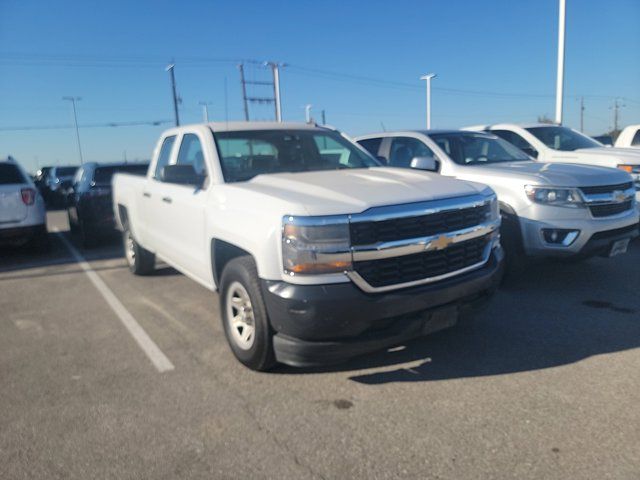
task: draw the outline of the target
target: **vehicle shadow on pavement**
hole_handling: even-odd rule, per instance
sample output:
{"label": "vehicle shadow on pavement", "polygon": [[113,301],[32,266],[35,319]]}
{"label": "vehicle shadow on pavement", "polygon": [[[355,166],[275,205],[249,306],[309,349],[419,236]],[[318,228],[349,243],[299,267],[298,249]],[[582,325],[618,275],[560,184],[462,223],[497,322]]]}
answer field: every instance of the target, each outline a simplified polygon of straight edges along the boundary
{"label": "vehicle shadow on pavement", "polygon": [[[385,351],[358,358],[334,368],[301,370],[306,373],[325,373],[330,371],[379,370],[353,375],[349,379],[362,384],[375,385],[396,382],[422,382],[506,374],[550,368],[573,363],[592,356],[633,349],[640,346],[640,300],[634,291],[640,280],[640,273],[635,272],[640,250],[640,245],[635,244],[633,258],[595,259],[575,264],[569,264],[551,261],[534,263],[529,269],[498,292],[488,309],[473,317],[464,319],[454,327]],[[299,369],[283,367],[281,373],[302,373]]]}

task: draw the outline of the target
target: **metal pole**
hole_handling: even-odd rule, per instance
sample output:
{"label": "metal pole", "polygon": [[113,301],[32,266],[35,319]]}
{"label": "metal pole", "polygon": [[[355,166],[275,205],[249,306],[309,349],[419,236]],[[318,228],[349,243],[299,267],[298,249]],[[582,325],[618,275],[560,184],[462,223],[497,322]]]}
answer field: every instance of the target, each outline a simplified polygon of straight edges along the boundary
{"label": "metal pole", "polygon": [[204,123],[209,123],[209,117],[208,108],[209,102],[202,101],[198,102],[203,108],[203,119]]}
{"label": "metal pole", "polygon": [[175,121],[175,125],[178,126],[180,125],[178,109],[178,99],[177,95],[175,77],[174,70],[175,64],[171,64],[165,69],[170,72],[170,77],[172,90],[174,109]]}
{"label": "metal pole", "polygon": [[556,105],[555,120],[557,124],[562,124],[563,114],[563,97],[564,75],[565,40],[566,0],[559,0],[559,17],[558,40],[557,76],[556,95]]}
{"label": "metal pole", "polygon": [[282,122],[282,116],[281,103],[280,92],[279,69],[280,65],[276,62],[271,62],[270,64],[272,69],[273,75],[274,90],[275,110],[276,122]]}
{"label": "metal pole", "polygon": [[580,131],[583,132],[584,132],[584,109],[585,111],[584,102],[584,97],[581,97],[580,110]]}
{"label": "metal pole", "polygon": [[432,73],[420,77],[421,80],[426,80],[426,123],[427,129],[431,129],[431,80],[437,76],[436,74]]}
{"label": "metal pole", "polygon": [[74,119],[74,123],[76,134],[78,150],[81,166],[83,163],[83,157],[81,147],[77,117],[76,106],[75,102],[81,100],[81,97],[63,97],[63,100],[69,100],[72,104],[73,115]]}
{"label": "metal pole", "polygon": [[310,104],[306,104],[305,107],[305,119],[306,123],[311,123],[311,111],[312,105]]}
{"label": "metal pole", "polygon": [[325,125],[326,125],[325,109],[324,111],[324,108],[321,112],[322,124]]}
{"label": "metal pole", "polygon": [[246,85],[244,73],[244,66],[241,62],[238,66],[240,73],[241,83],[242,87],[243,101],[245,120],[245,121],[249,121],[249,114],[247,96],[246,89]]}

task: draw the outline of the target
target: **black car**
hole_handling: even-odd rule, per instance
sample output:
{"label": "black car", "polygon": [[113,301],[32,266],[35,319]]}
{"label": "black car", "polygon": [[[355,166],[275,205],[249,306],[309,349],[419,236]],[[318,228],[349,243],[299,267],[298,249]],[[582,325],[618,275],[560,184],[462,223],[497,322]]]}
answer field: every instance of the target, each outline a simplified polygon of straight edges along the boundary
{"label": "black car", "polygon": [[114,221],[112,205],[112,188],[111,181],[114,174],[118,172],[124,172],[134,174],[145,175],[148,168],[148,163],[116,163],[110,164],[84,163],[77,173],[67,199],[67,209],[71,232],[77,235],[84,246],[89,246],[102,236],[112,233],[114,228]]}
{"label": "black car", "polygon": [[42,187],[41,192],[48,206],[54,208],[66,207],[66,199],[69,188],[72,184],[78,168],[77,166],[55,166],[49,170]]}

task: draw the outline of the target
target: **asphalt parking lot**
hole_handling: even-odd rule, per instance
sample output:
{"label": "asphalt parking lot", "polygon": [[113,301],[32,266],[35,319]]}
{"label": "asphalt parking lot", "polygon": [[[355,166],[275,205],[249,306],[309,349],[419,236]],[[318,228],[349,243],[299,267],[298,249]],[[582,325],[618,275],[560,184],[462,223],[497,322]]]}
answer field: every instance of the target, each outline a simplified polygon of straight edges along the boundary
{"label": "asphalt parking lot", "polygon": [[[640,479],[640,269],[640,242],[631,245],[629,254],[610,259],[597,258],[578,264],[536,262],[498,293],[490,307],[470,321],[412,343],[328,369],[300,370],[282,367],[270,373],[255,373],[238,364],[227,347],[219,317],[216,296],[167,266],[150,277],[135,277],[127,270],[117,238],[85,251],[75,246],[88,264],[80,264],[69,248],[66,217],[60,211],[48,214],[54,245],[48,255],[3,250],[0,260],[0,479],[172,478],[301,478],[542,479]],[[172,367],[158,368],[119,317],[113,298],[126,310]],[[106,290],[96,287],[95,274]]]}

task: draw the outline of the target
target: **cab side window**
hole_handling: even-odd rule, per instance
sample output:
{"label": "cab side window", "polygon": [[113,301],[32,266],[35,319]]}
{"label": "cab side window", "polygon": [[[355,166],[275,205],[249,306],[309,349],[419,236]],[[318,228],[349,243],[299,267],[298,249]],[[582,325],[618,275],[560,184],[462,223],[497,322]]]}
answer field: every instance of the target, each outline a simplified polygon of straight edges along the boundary
{"label": "cab side window", "polygon": [[382,138],[378,137],[379,138],[372,138],[360,140],[359,139],[358,143],[373,156],[377,158],[381,143],[382,143]]}
{"label": "cab side window", "polygon": [[170,136],[165,138],[162,144],[158,157],[155,168],[154,175],[154,179],[160,180],[162,170],[169,162],[173,145],[175,142],[175,136]]}
{"label": "cab side window", "polygon": [[522,137],[516,133],[506,130],[490,130],[490,133],[494,134],[503,139],[515,146],[534,158],[537,157],[538,153],[534,147]]}
{"label": "cab side window", "polygon": [[435,157],[434,152],[421,141],[415,138],[409,137],[398,137],[393,139],[391,146],[389,158],[389,166],[404,168],[410,168],[411,160],[415,157]]}
{"label": "cab side window", "polygon": [[201,176],[206,178],[207,174],[203,153],[202,146],[200,140],[196,134],[185,134],[182,139],[176,163],[178,165],[192,165],[196,173]]}
{"label": "cab side window", "polygon": [[640,146],[640,129],[638,130],[637,130],[632,140],[631,145],[634,146]]}

